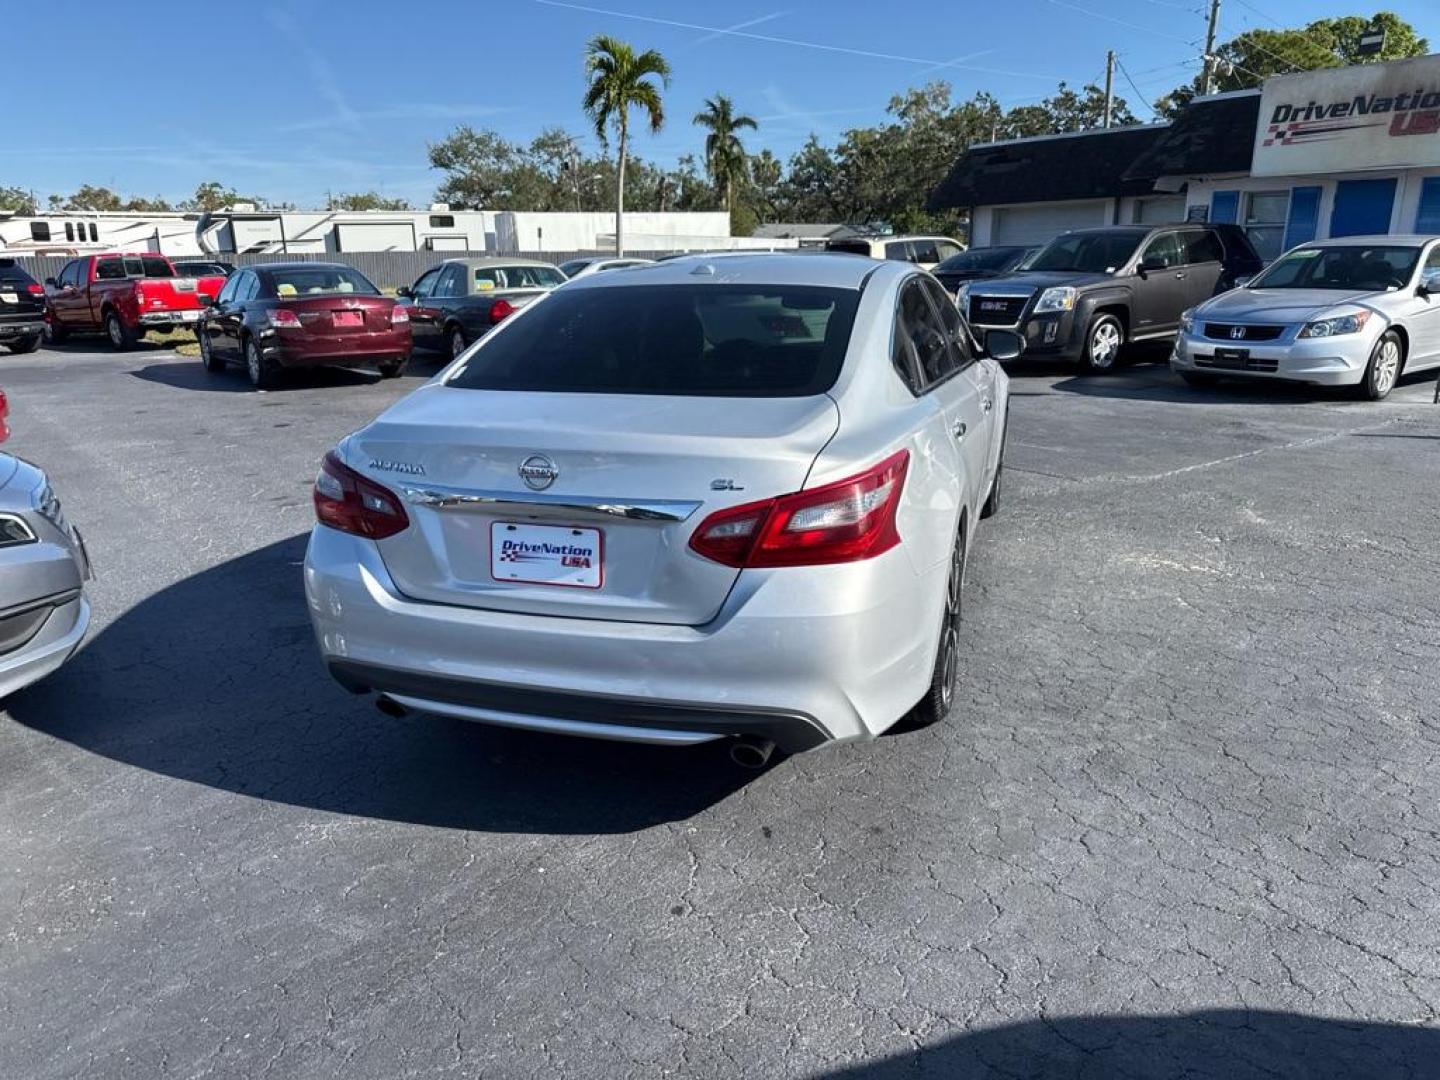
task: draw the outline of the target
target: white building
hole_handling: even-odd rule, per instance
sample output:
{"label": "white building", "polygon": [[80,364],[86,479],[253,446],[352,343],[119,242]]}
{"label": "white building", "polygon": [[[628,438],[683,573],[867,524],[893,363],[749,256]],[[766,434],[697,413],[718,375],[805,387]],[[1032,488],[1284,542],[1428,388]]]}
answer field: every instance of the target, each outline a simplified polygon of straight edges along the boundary
{"label": "white building", "polygon": [[[175,256],[239,253],[266,254],[387,251],[564,252],[609,249],[615,244],[613,213],[532,213],[501,211],[462,211],[438,205],[423,211],[276,211],[239,207],[208,215],[191,212],[45,212],[30,217],[0,212],[0,251],[30,254],[69,255],[95,251],[148,250]],[[731,238],[727,213],[626,213],[626,247],[636,251],[791,246],[795,243]]]}
{"label": "white building", "polygon": [[[974,245],[1042,241],[1068,228],[1135,221],[1191,220],[1241,224],[1266,260],[1303,241],[1350,235],[1421,232],[1440,234],[1440,54],[1404,61],[1368,64],[1280,76],[1267,80],[1262,89],[1199,97],[1171,124],[972,147],[934,196],[943,206],[970,205]],[[1133,147],[1116,142],[1126,132],[1135,132]]]}

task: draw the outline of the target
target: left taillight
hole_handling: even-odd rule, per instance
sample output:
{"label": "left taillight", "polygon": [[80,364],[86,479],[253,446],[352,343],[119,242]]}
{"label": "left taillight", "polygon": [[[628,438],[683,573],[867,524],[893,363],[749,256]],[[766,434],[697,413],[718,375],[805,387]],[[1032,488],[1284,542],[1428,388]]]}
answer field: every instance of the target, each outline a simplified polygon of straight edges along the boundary
{"label": "left taillight", "polygon": [[705,519],[690,538],[690,549],[709,559],[736,568],[814,565],[859,561],[879,555],[900,543],[896,515],[908,467],[909,453],[903,449],[860,474],[818,488],[751,503],[716,512]]}
{"label": "left taillight", "polygon": [[399,304],[395,304],[391,311],[390,319],[392,326],[408,325],[410,322],[410,317],[408,307]]}
{"label": "left taillight", "polygon": [[377,540],[395,535],[409,526],[408,517],[398,497],[388,489],[368,479],[342,463],[333,451],[325,455],[314,487],[313,498],[317,520],[322,524],[340,531]]}
{"label": "left taillight", "polygon": [[301,321],[297,313],[285,308],[272,308],[266,313],[268,324],[275,329],[288,329],[297,330],[301,328]]}
{"label": "left taillight", "polygon": [[44,297],[45,293],[44,286],[38,283],[32,282],[26,286],[26,292],[31,295],[40,297]]}
{"label": "left taillight", "polygon": [[508,300],[501,298],[493,303],[489,311],[489,317],[492,324],[497,323],[508,317],[516,311],[516,307]]}

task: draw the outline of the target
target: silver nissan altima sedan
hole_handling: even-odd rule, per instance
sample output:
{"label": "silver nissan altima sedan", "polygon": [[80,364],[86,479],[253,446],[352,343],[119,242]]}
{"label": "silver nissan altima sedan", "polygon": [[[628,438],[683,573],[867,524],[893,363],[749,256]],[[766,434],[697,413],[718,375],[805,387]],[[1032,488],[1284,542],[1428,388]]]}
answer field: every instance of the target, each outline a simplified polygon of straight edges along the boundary
{"label": "silver nissan altima sedan", "polygon": [[922,723],[948,714],[962,677],[957,635],[964,565],[979,522],[999,505],[1009,383],[996,360],[1018,355],[1020,341],[1002,330],[989,336],[985,356],[939,282],[911,265],[845,255],[699,255],[576,280],[513,316],[428,384],[343,441],[324,460],[313,492],[317,516],[305,562],[306,594],[320,649],[332,675],[352,692],[374,692],[387,713],[417,711],[532,729],[673,745],[730,737],[736,760],[759,766],[776,746],[790,752],[880,734],[913,709]]}
{"label": "silver nissan altima sedan", "polygon": [[1244,287],[1220,294],[1182,315],[1180,332],[1171,357],[1171,367],[1193,386],[1211,385],[1223,376],[1304,382],[1318,385],[1354,387],[1361,396],[1375,401],[1388,396],[1400,375],[1440,367],[1440,237],[1388,235],[1316,241],[1292,249]]}

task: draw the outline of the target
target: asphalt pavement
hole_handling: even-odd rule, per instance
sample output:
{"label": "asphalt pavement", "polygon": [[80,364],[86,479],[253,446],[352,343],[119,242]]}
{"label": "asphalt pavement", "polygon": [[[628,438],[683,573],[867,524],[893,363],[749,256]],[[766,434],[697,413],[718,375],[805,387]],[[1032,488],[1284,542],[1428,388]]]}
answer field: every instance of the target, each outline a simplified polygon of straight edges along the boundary
{"label": "asphalt pavement", "polygon": [[431,719],[392,720],[328,681],[311,640],[300,579],[313,476],[323,451],[439,367],[421,362],[400,380],[322,371],[265,394],[157,347],[118,356],[88,342],[0,360],[14,436],[5,448],[45,466],[91,547],[96,620],[84,649],[59,674],[5,702],[0,719],[0,1078],[795,1077],[1440,1077],[1440,415],[1430,379],[1405,381],[1386,403],[1360,403],[1335,392],[1232,385],[1194,392],[1153,362],[1099,378],[1017,363],[1004,506],[980,531],[965,597],[963,692],[948,724],[783,760],[761,775],[736,770],[717,746],[675,750],[568,740]]}

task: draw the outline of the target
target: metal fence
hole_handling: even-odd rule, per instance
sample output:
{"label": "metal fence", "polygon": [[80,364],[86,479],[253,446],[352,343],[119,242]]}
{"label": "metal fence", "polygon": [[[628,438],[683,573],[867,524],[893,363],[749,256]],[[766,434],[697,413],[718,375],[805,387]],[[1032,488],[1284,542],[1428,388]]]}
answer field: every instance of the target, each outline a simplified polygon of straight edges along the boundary
{"label": "metal fence", "polygon": [[[394,288],[411,284],[428,269],[449,259],[473,257],[494,257],[532,259],[557,265],[573,258],[613,254],[603,251],[532,252],[395,251],[391,252],[328,252],[297,254],[245,254],[223,253],[216,256],[170,256],[177,261],[225,261],[239,266],[281,262],[338,262],[354,267],[381,288]],[[20,253],[4,252],[7,257],[13,255],[37,281],[54,277],[74,256],[28,256]],[[675,253],[668,251],[627,251],[627,257],[656,258]]]}

